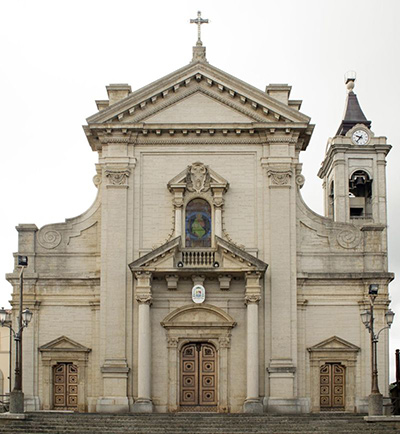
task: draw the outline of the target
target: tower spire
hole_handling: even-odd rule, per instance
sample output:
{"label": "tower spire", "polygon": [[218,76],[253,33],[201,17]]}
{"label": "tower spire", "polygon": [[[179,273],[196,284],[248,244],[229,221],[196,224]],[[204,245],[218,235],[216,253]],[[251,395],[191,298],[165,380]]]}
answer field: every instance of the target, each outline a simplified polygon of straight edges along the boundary
{"label": "tower spire", "polygon": [[349,71],[345,76],[345,82],[347,89],[348,94],[345,106],[344,114],[343,119],[336,134],[344,136],[351,128],[357,124],[363,124],[369,128],[371,125],[371,121],[367,120],[362,110],[358,101],[357,95],[353,91],[355,86],[356,74],[354,71]]}

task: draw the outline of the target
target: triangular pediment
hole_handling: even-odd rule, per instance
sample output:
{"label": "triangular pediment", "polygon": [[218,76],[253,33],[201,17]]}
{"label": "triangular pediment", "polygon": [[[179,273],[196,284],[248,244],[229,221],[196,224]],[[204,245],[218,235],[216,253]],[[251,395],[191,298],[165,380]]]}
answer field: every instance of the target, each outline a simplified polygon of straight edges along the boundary
{"label": "triangular pediment", "polygon": [[219,123],[223,124],[230,123],[252,123],[258,120],[233,108],[200,91],[188,96],[166,108],[142,120],[147,124],[161,124],[165,123],[174,124],[192,124],[201,123],[206,124]]}
{"label": "triangular pediment", "polygon": [[56,339],[55,339],[40,347],[38,351],[44,352],[48,351],[65,352],[89,352],[92,350],[65,336],[62,336]]}
{"label": "triangular pediment", "polygon": [[218,254],[216,256],[219,260],[217,267],[215,263],[208,266],[194,268],[180,260],[180,253],[185,250],[181,245],[181,237],[178,237],[166,243],[158,248],[129,264],[130,269],[134,272],[141,271],[168,273],[183,273],[187,272],[191,273],[198,268],[208,272],[219,273],[222,271],[232,273],[254,272],[255,271],[263,273],[267,270],[268,265],[239,247],[215,235],[216,244],[216,248],[212,250]]}
{"label": "triangular pediment", "polygon": [[333,351],[331,352],[340,351],[347,351],[356,352],[361,349],[357,346],[337,336],[333,336],[317,344],[312,347],[308,348],[308,352],[312,352]]}
{"label": "triangular pediment", "polygon": [[[162,123],[173,123],[179,113],[186,119],[188,124],[199,123],[196,115],[202,115],[205,123],[227,123],[226,118],[232,123],[267,122],[297,123],[308,124],[311,118],[303,114],[299,110],[272,97],[266,93],[218,69],[207,63],[197,62],[188,65],[132,93],[87,119],[88,125],[95,124],[113,123],[124,124],[141,122]],[[211,108],[210,113],[195,112],[194,102],[200,102],[200,108]],[[209,116],[218,108],[221,112],[216,116]],[[184,108],[189,108],[189,113],[182,113]]]}

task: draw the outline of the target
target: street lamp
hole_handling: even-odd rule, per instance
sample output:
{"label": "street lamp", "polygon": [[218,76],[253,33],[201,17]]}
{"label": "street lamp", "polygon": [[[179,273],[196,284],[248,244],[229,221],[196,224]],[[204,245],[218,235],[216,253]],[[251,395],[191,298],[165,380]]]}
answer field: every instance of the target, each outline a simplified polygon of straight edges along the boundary
{"label": "street lamp", "polygon": [[28,258],[25,256],[18,256],[18,265],[21,266],[20,279],[19,309],[18,324],[17,330],[14,330],[9,322],[7,322],[7,313],[4,308],[0,309],[0,325],[7,327],[12,331],[16,345],[15,362],[15,372],[14,387],[10,394],[10,413],[24,413],[24,395],[22,391],[22,333],[24,328],[27,327],[32,318],[32,312],[27,308],[22,311],[23,303],[23,273],[25,268],[28,264]]}
{"label": "street lamp", "polygon": [[362,322],[369,332],[371,339],[371,367],[372,371],[371,378],[371,394],[369,395],[368,412],[369,416],[376,415],[383,415],[383,397],[379,390],[378,383],[377,352],[377,345],[380,333],[384,330],[390,328],[394,319],[394,312],[390,309],[385,313],[385,317],[387,325],[380,330],[375,335],[374,326],[374,303],[377,296],[378,295],[379,285],[375,284],[369,285],[370,309],[364,311],[360,314]]}

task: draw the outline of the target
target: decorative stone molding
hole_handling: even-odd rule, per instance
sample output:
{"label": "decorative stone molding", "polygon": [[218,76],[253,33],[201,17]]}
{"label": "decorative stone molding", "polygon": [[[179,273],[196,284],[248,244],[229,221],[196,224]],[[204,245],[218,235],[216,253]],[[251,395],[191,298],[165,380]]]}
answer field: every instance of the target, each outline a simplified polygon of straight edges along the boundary
{"label": "decorative stone molding", "polygon": [[127,184],[127,178],[128,178],[130,174],[130,170],[127,169],[123,170],[116,170],[106,169],[105,173],[107,178],[109,179],[109,184],[107,185],[118,186],[126,186]]}
{"label": "decorative stone molding", "polygon": [[134,274],[137,280],[136,289],[136,293],[135,298],[138,303],[143,304],[151,304],[152,302],[151,286],[152,280],[152,273],[139,271]]}
{"label": "decorative stone molding", "polygon": [[203,275],[192,275],[192,280],[194,285],[202,285],[204,284],[205,276]]}
{"label": "decorative stone molding", "polygon": [[361,238],[361,234],[359,230],[355,229],[352,229],[348,228],[350,229],[345,229],[338,233],[336,238],[339,245],[344,248],[347,249],[351,249],[355,248],[360,244]]}
{"label": "decorative stone molding", "polygon": [[230,288],[230,284],[232,277],[231,275],[219,275],[218,278],[220,285],[220,290],[229,290]]}
{"label": "decorative stone molding", "polygon": [[293,375],[296,371],[296,367],[294,366],[275,366],[271,367],[271,366],[267,368],[267,372],[271,374],[272,373],[293,373]]}
{"label": "decorative stone molding", "polygon": [[171,138],[143,137],[143,136],[138,139],[138,144],[147,145],[168,145],[172,144],[189,145],[212,144],[218,145],[221,144],[242,144],[246,145],[253,144],[260,144],[261,142],[258,137],[254,137],[242,138],[226,136],[216,137],[209,137],[209,133],[208,135],[202,134],[202,130],[200,134],[201,137],[197,137],[187,138],[176,136],[178,137]]}
{"label": "decorative stone molding", "polygon": [[169,290],[176,290],[177,288],[179,277],[178,275],[174,274],[169,274],[165,276],[165,277],[167,284],[168,291]]}
{"label": "decorative stone molding", "polygon": [[267,136],[267,142],[270,143],[297,143],[298,139],[294,137],[277,136],[275,137]]}
{"label": "decorative stone molding", "polygon": [[250,303],[257,303],[261,300],[261,296],[257,294],[246,294],[245,297],[245,303],[246,305]]}
{"label": "decorative stone molding", "polygon": [[230,342],[231,344],[230,336],[223,336],[225,337],[220,337],[218,340],[220,348],[230,348]]}
{"label": "decorative stone molding", "polygon": [[246,274],[245,299],[245,304],[254,303],[258,303],[261,299],[261,287],[260,282],[261,272],[247,272]]}
{"label": "decorative stone molding", "polygon": [[301,189],[303,186],[305,182],[305,177],[302,175],[300,174],[296,176],[295,181],[299,188]]}
{"label": "decorative stone molding", "polygon": [[136,301],[139,303],[143,304],[147,304],[151,305],[152,303],[152,298],[150,294],[149,294],[140,293],[136,294]]}
{"label": "decorative stone molding", "polygon": [[98,188],[101,184],[101,176],[98,174],[93,177],[93,182],[96,188]]}
{"label": "decorative stone molding", "polygon": [[199,61],[208,63],[206,57],[206,47],[202,46],[194,46],[193,49],[193,56],[192,63],[197,62]]}
{"label": "decorative stone molding", "polygon": [[218,208],[222,208],[224,204],[224,198],[222,197],[222,193],[221,195],[215,196],[213,198],[213,205]]}
{"label": "decorative stone molding", "polygon": [[188,167],[187,177],[186,184],[186,189],[191,192],[194,191],[198,193],[203,192],[207,192],[210,188],[210,177],[207,166],[200,162],[197,162]]}
{"label": "decorative stone molding", "polygon": [[38,241],[41,246],[46,249],[53,249],[57,247],[61,242],[62,239],[62,235],[57,230],[49,228],[45,226],[39,230],[38,235]]}
{"label": "decorative stone molding", "polygon": [[176,348],[178,347],[179,339],[174,337],[168,337],[167,340],[167,348]]}
{"label": "decorative stone molding", "polygon": [[183,197],[183,191],[177,191],[173,192],[175,193],[173,201],[173,204],[175,208],[180,208],[182,207],[184,202]]}
{"label": "decorative stone molding", "polygon": [[290,183],[290,179],[292,175],[292,171],[286,171],[288,170],[283,171],[273,170],[268,170],[267,175],[271,178],[271,182],[273,185],[280,186],[284,186],[289,184]]}

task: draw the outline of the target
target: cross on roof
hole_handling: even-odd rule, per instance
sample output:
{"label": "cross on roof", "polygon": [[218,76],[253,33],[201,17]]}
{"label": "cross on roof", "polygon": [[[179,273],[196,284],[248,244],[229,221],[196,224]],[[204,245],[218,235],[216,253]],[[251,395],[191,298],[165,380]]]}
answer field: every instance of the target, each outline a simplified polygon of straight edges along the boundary
{"label": "cross on roof", "polygon": [[201,24],[209,23],[209,21],[210,20],[201,18],[201,13],[202,12],[198,11],[196,19],[190,19],[190,23],[194,23],[198,25],[198,38],[196,46],[197,45],[202,45],[201,36]]}

